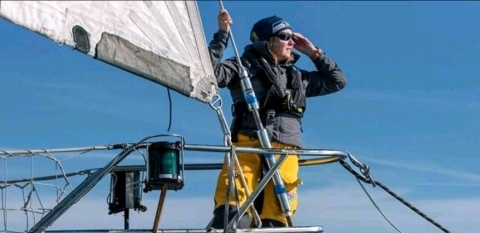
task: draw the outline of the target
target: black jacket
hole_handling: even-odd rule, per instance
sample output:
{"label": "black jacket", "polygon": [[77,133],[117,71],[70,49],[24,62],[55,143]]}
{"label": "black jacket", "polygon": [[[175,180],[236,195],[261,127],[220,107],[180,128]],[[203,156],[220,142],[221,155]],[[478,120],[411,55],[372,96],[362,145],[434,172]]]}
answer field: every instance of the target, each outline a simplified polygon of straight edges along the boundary
{"label": "black jacket", "polygon": [[[335,62],[324,54],[312,61],[318,69],[314,71],[300,70],[306,97],[314,97],[333,93],[343,89],[346,85],[346,80],[343,73]],[[228,42],[228,34],[220,29],[215,35],[209,46],[210,55],[218,85],[221,89],[225,87],[229,88],[233,103],[245,102],[245,99],[239,82],[239,67],[235,57],[227,59],[221,63],[222,56]],[[272,136],[271,140],[302,147],[301,136],[301,117],[286,113],[276,112],[273,125]],[[276,74],[281,88],[286,88],[287,81],[286,68],[288,66],[294,65],[300,56],[296,53],[294,61],[289,64],[284,64],[274,65],[273,59],[268,50],[265,42],[258,42],[258,43],[247,45],[244,54],[253,49],[260,53],[265,59],[271,63],[271,67]],[[258,100],[262,100],[265,96],[267,92],[262,84],[262,81],[257,74],[259,69],[254,66],[249,66],[247,70],[251,76],[250,80]],[[252,115],[248,114],[244,119],[240,132],[248,135],[255,136],[257,129]]]}

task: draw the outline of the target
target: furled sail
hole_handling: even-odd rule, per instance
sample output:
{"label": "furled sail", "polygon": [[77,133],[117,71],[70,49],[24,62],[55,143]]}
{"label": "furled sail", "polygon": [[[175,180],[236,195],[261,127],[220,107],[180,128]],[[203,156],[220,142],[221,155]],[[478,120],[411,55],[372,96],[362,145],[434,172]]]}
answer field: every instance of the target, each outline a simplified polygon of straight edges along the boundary
{"label": "furled sail", "polygon": [[77,50],[109,64],[127,71],[169,88],[187,96],[203,102],[209,102],[218,90],[209,56],[201,19],[196,1],[167,1],[0,1],[0,16],[15,24],[36,32],[53,40],[58,43],[67,45]]}

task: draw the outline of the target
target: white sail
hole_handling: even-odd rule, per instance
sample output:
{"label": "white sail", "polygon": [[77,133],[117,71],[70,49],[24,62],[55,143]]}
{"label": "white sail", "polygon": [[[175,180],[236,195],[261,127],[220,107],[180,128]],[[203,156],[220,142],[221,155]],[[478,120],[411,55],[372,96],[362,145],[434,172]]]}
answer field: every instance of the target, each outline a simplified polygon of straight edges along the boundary
{"label": "white sail", "polygon": [[170,1],[0,1],[0,16],[13,23],[45,36],[61,44],[65,44],[97,59],[172,89],[187,96],[203,102],[209,102],[218,91],[209,56],[202,24],[196,1]]}

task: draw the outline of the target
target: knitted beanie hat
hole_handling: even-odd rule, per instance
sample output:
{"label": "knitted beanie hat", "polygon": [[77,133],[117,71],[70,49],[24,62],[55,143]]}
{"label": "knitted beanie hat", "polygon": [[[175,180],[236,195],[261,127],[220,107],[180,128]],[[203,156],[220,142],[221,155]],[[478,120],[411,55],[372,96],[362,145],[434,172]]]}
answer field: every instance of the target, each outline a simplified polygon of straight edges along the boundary
{"label": "knitted beanie hat", "polygon": [[285,21],[281,18],[275,15],[269,17],[267,17],[260,20],[256,22],[253,26],[251,30],[250,37],[250,42],[264,41],[268,39],[269,37],[274,36],[278,34],[282,31],[286,29],[291,29],[291,26]]}

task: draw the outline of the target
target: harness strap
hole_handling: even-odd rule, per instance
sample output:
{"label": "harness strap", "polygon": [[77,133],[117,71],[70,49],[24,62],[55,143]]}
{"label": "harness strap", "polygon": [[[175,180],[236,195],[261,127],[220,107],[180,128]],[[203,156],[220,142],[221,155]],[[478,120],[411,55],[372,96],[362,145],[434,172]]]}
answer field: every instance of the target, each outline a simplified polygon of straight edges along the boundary
{"label": "harness strap", "polygon": [[[237,134],[238,134],[242,126],[244,120],[249,111],[248,106],[245,102],[239,102],[241,103],[232,104],[231,109],[232,114],[233,118],[233,122],[231,128],[232,138],[232,142],[238,142]],[[263,125],[266,129],[270,139],[272,135],[273,129],[273,124],[275,120],[275,116],[276,112],[274,109],[263,109],[263,108],[259,110],[260,117]]]}

